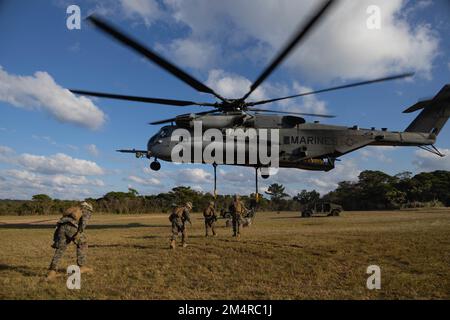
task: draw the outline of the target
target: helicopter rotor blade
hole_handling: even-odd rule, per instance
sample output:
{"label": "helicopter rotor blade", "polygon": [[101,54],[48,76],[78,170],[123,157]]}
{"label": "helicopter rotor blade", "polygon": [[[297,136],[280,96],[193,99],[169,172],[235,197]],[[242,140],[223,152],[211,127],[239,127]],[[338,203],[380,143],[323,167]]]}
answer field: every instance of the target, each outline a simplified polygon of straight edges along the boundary
{"label": "helicopter rotor blade", "polygon": [[[151,125],[156,125],[173,122],[178,118],[175,117],[173,118],[165,119],[152,122],[148,123]],[[217,110],[209,110],[207,111],[195,113],[193,115],[197,116],[200,115],[204,115],[212,113],[217,112]]]}
{"label": "helicopter rotor blade", "polygon": [[216,104],[210,103],[199,103],[191,101],[179,100],[159,98],[143,97],[137,96],[123,95],[106,93],[89,91],[79,90],[71,90],[70,91],[75,94],[91,96],[98,97],[114,99],[132,101],[159,104],[177,106],[189,106],[193,105],[206,106],[213,106]]}
{"label": "helicopter rotor blade", "polygon": [[328,88],[319,90],[311,91],[295,95],[272,99],[253,102],[248,102],[247,105],[250,106],[259,105],[278,101],[288,99],[309,95],[321,93],[331,91],[348,88],[360,86],[375,83],[394,80],[399,79],[410,77],[415,74],[412,72],[408,73],[396,75],[380,78],[359,82],[338,86]]}
{"label": "helicopter rotor blade", "polygon": [[177,119],[175,118],[171,118],[167,119],[159,120],[157,121],[148,123],[151,125],[156,125],[168,123],[173,122]]}
{"label": "helicopter rotor blade", "polygon": [[226,100],[213,90],[164,58],[160,56],[131,37],[121,32],[115,27],[114,27],[109,23],[102,19],[94,15],[90,15],[87,19],[96,27],[123,44],[144,56],[162,68],[198,91],[205,93],[211,94],[223,101]]}
{"label": "helicopter rotor blade", "polygon": [[335,115],[321,114],[310,113],[296,112],[282,111],[272,110],[253,108],[247,108],[246,110],[250,111],[263,112],[275,113],[282,114],[300,115],[305,116],[320,117],[327,118],[333,118],[337,117]]}
{"label": "helicopter rotor blade", "polygon": [[251,86],[249,91],[240,99],[245,100],[278,66],[286,57],[305,37],[317,24],[334,2],[337,2],[334,0],[328,0],[313,14],[307,23],[300,28],[295,35],[288,43],[284,48],[266,68],[254,82]]}

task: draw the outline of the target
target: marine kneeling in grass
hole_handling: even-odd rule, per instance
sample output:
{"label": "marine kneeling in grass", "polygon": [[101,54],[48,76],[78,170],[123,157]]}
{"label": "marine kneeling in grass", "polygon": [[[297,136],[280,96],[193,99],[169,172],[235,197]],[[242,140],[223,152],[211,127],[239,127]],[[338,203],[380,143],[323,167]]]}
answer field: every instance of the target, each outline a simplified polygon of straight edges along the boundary
{"label": "marine kneeling in grass", "polygon": [[52,247],[56,249],[52,260],[49,267],[49,271],[47,276],[47,280],[52,280],[56,278],[57,274],[57,267],[60,260],[68,245],[73,242],[77,248],[77,263],[82,273],[93,271],[90,267],[85,266],[87,250],[88,245],[85,233],[85,229],[88,221],[93,213],[93,209],[92,205],[86,202],[82,202],[79,206],[69,208],[64,213],[62,218],[58,222],[54,234]]}

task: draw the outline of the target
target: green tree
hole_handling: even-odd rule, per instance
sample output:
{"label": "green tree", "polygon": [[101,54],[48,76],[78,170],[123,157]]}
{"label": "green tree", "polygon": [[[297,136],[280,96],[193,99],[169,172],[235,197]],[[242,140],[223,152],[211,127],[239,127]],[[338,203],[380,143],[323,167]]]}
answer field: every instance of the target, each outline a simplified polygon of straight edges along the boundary
{"label": "green tree", "polygon": [[34,209],[35,214],[43,215],[48,213],[49,215],[52,204],[52,198],[49,196],[45,194],[37,194],[32,196],[32,202],[33,202],[32,206]]}
{"label": "green tree", "polygon": [[45,201],[49,202],[53,199],[51,197],[45,194],[35,194],[37,195],[33,195],[32,198],[33,201],[40,201],[45,202]]}
{"label": "green tree", "polygon": [[285,192],[285,187],[280,184],[274,183],[269,186],[267,191],[265,193],[269,195],[273,203],[276,210],[282,210],[283,208],[283,198],[290,196]]}
{"label": "green tree", "polygon": [[320,199],[320,194],[315,190],[310,191],[304,190],[302,190],[302,191],[295,196],[294,195],[294,200],[298,201],[303,205],[309,203],[314,202]]}
{"label": "green tree", "polygon": [[130,194],[130,196],[135,197],[139,195],[139,193],[136,189],[130,188],[128,188],[128,194]]}

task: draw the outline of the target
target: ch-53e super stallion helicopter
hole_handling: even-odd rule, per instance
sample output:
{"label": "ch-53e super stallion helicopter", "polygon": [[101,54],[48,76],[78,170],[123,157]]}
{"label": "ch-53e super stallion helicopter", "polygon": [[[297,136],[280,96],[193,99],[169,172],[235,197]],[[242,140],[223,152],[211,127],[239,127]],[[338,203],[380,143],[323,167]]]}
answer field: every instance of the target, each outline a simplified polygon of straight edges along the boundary
{"label": "ch-53e super stallion helicopter", "polygon": [[[438,155],[443,156],[434,146],[437,136],[450,115],[450,85],[446,85],[433,99],[419,102],[404,111],[407,113],[423,109],[413,122],[402,132],[383,129],[363,129],[356,126],[351,127],[322,124],[317,121],[311,123],[299,116],[334,117],[330,115],[286,112],[263,109],[255,107],[264,104],[319,93],[408,77],[412,76],[412,73],[396,75],[283,97],[259,101],[245,101],[276,68],[286,57],[312,30],[330,9],[334,1],[330,0],[323,3],[265,69],[254,82],[247,93],[242,98],[232,99],[224,97],[145,46],[98,17],[92,15],[87,19],[96,27],[124,45],[134,50],[198,91],[216,96],[217,102],[202,102],[121,95],[80,90],[70,90],[74,93],[92,96],[175,106],[201,106],[213,108],[203,112],[180,115],[174,118],[152,122],[151,124],[171,124],[164,127],[148,141],[147,150],[117,150],[120,152],[133,153],[138,157],[154,158],[149,167],[154,170],[159,170],[161,166],[157,159],[172,161],[172,150],[178,142],[170,138],[176,129],[183,128],[192,132],[196,121],[201,121],[203,130],[214,128],[219,129],[225,137],[228,128],[279,129],[279,167],[326,171],[332,170],[338,157],[366,146],[417,146]],[[237,165],[256,167],[256,185],[258,168],[264,168],[264,163],[250,163],[248,161]],[[201,141],[201,148],[205,149],[211,141]],[[202,160],[192,159],[190,162],[209,163]],[[214,177],[216,178],[216,163],[212,163],[214,167]],[[266,171],[262,178],[269,177]],[[249,142],[245,141],[247,151]]]}

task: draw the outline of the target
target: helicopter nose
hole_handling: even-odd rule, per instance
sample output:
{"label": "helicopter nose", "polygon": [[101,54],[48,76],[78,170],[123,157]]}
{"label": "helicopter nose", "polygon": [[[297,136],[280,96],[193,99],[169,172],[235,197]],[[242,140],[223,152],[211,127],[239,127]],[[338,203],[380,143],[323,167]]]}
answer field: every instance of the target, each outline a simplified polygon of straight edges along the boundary
{"label": "helicopter nose", "polygon": [[151,139],[150,139],[147,144],[147,149],[148,153],[152,153],[152,148],[154,145],[154,144]]}

